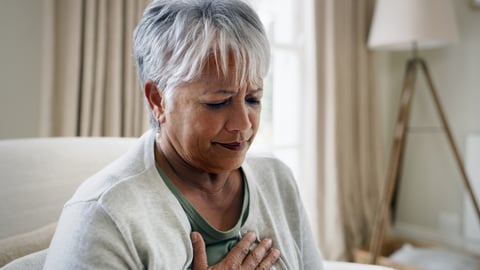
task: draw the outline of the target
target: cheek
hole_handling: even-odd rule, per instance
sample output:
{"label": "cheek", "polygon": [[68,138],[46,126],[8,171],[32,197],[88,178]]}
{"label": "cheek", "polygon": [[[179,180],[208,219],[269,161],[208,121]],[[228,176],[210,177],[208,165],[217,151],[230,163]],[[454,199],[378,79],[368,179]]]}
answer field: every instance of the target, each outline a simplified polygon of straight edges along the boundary
{"label": "cheek", "polygon": [[210,136],[216,134],[217,134],[221,131],[223,127],[225,122],[223,118],[218,115],[200,115],[199,113],[197,118],[196,116],[196,120],[192,124],[197,126],[197,132],[198,130],[201,134],[205,134],[206,136]]}
{"label": "cheek", "polygon": [[219,113],[214,113],[205,112],[198,110],[196,111],[192,111],[185,121],[183,125],[188,131],[186,131],[195,137],[210,137],[214,136],[219,133],[222,129],[224,125],[224,120]]}
{"label": "cheek", "polygon": [[250,120],[254,129],[257,130],[260,122],[261,116],[261,108],[256,108],[258,109],[254,109],[251,113]]}

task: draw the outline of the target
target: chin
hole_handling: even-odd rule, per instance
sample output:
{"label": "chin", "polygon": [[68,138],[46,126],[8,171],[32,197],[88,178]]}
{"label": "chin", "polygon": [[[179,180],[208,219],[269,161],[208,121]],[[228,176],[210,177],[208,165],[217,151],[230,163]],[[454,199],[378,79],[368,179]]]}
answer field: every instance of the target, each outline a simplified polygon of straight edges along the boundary
{"label": "chin", "polygon": [[245,159],[245,155],[243,158],[234,158],[236,159],[228,158],[222,159],[214,163],[216,165],[211,167],[210,173],[214,173],[217,174],[236,170],[240,168],[243,163]]}

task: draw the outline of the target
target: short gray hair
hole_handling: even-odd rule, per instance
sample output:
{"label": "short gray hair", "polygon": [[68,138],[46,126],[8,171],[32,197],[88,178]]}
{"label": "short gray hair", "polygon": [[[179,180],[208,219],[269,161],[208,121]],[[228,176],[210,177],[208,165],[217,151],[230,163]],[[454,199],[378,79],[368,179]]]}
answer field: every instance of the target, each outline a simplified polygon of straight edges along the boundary
{"label": "short gray hair", "polygon": [[[214,57],[219,75],[227,76],[229,65],[234,64],[234,73],[236,85],[244,86],[250,83],[257,84],[267,75],[270,62],[270,48],[263,25],[254,10],[243,0],[155,0],[146,9],[134,32],[134,42],[133,47],[136,60],[137,69],[142,86],[149,80],[153,81],[165,95],[167,102],[173,95],[175,90],[180,84],[198,79],[210,57]],[[150,118],[152,126],[159,127],[150,110]]]}

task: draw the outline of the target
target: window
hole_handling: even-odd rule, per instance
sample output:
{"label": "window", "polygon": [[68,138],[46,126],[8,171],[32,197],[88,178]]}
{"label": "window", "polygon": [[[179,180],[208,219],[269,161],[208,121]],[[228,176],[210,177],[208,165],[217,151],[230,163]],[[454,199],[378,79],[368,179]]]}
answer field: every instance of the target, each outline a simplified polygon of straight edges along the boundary
{"label": "window", "polygon": [[313,226],[316,219],[315,198],[315,140],[316,128],[315,121],[316,109],[315,81],[314,77],[315,71],[314,39],[313,30],[313,0],[251,0],[265,26],[272,48],[272,61],[269,75],[264,82],[264,92],[262,118],[259,132],[252,148],[252,152],[271,154],[285,162],[292,169]]}

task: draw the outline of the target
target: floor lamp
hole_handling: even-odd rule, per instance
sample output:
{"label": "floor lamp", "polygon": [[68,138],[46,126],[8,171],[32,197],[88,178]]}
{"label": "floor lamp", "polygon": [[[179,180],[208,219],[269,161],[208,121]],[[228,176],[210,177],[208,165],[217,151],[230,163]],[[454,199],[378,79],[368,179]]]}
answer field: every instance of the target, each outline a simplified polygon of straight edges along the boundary
{"label": "floor lamp", "polygon": [[453,6],[451,0],[377,0],[369,36],[368,45],[370,49],[397,50],[411,50],[414,55],[407,61],[398,113],[395,126],[392,145],[384,189],[378,209],[376,218],[371,237],[369,250],[371,255],[371,263],[376,264],[383,243],[387,219],[390,218],[390,207],[399,176],[399,168],[403,155],[409,119],[409,115],[417,73],[420,71],[425,77],[438,114],[468,193],[472,199],[474,207],[480,220],[479,205],[475,197],[461,158],[453,137],[438,95],[429,71],[426,61],[419,57],[417,53],[417,49],[425,49],[445,46],[452,42],[456,41],[457,37]]}

